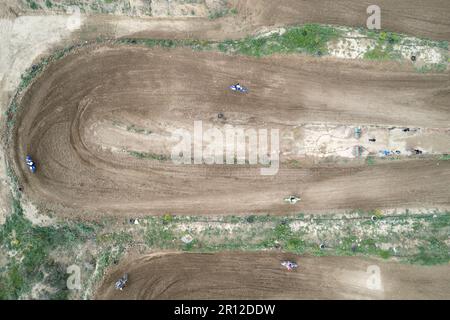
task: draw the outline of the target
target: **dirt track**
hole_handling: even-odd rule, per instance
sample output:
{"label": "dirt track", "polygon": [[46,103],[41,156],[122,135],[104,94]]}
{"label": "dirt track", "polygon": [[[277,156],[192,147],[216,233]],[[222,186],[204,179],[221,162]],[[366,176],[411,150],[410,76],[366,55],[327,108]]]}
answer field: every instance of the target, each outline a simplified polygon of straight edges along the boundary
{"label": "dirt track", "polygon": [[[240,38],[262,28],[270,26],[283,26],[287,24],[319,23],[352,26],[365,28],[368,15],[365,11],[369,5],[377,4],[381,9],[381,26],[383,30],[396,32],[439,40],[450,40],[450,3],[445,0],[428,0],[425,5],[422,0],[379,0],[375,2],[368,0],[280,0],[276,1],[266,0],[235,0],[238,15],[229,15],[221,19],[210,20],[206,18],[139,19],[129,23],[126,18],[115,19],[107,16],[103,17],[89,17],[81,33],[89,34],[91,29],[111,36],[115,31],[117,36],[127,30],[126,24],[137,31],[133,36],[138,37],[184,38],[191,37],[202,39],[215,39]],[[102,20],[106,27],[102,27]]]}
{"label": "dirt track", "polygon": [[382,28],[386,30],[450,41],[450,3],[445,0],[428,0],[425,5],[422,0],[379,0],[375,2],[368,0],[294,0],[272,1],[249,0],[241,2],[241,11],[252,13],[248,18],[253,20],[255,24],[267,25],[283,23],[322,23],[366,27],[367,14],[366,10],[368,6],[375,4],[381,8]]}
{"label": "dirt track", "polygon": [[[423,267],[352,257],[300,257],[287,254],[269,253],[239,253],[193,254],[188,253],[145,256],[119,266],[106,276],[96,295],[96,299],[448,299],[450,295],[450,270],[448,266]],[[129,285],[122,291],[114,290],[114,282],[125,272],[129,273]],[[381,283],[372,282],[367,268],[372,265],[380,267]],[[281,261],[287,259],[296,260],[300,266],[297,270],[289,272],[280,265]]]}
{"label": "dirt track", "polygon": [[[294,56],[283,56],[264,59],[235,58],[212,52],[193,52],[188,49],[171,50],[138,48],[111,48],[103,47],[70,56],[50,66],[25,95],[16,128],[13,153],[25,191],[33,200],[49,208],[82,215],[84,210],[135,215],[172,213],[176,214],[267,213],[282,214],[293,211],[313,212],[354,209],[419,207],[423,208],[450,207],[450,195],[447,184],[450,179],[450,162],[422,161],[388,162],[375,166],[281,168],[276,176],[260,176],[259,168],[240,165],[217,166],[205,165],[175,165],[170,162],[135,158],[108,146],[106,141],[102,141],[99,126],[113,127],[116,121],[148,128],[165,141],[169,128],[191,128],[195,119],[221,128],[225,124],[254,128],[285,129],[300,123],[323,122],[358,124],[366,123],[390,125],[445,127],[450,123],[450,114],[448,108],[450,80],[447,74],[421,74],[387,65],[392,71],[388,73],[378,65]],[[226,89],[229,84],[240,80],[252,89],[248,95],[235,94]],[[22,158],[31,153],[38,163],[38,173],[30,175]],[[304,200],[296,206],[285,205],[281,199],[290,194],[301,194]],[[154,144],[149,143],[150,152],[159,153]],[[146,146],[145,139],[137,135],[142,147]],[[120,136],[107,136],[113,142]],[[226,116],[218,121],[219,111]]]}

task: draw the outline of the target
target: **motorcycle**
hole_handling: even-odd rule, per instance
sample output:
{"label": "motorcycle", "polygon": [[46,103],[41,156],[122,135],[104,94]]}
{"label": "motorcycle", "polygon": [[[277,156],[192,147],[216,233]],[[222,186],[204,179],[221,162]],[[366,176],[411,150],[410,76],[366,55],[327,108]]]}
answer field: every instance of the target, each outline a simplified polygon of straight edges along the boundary
{"label": "motorcycle", "polygon": [[287,268],[287,270],[291,271],[299,266],[297,265],[299,264],[294,263],[296,262],[288,261],[284,261],[280,264],[283,266]]}
{"label": "motorcycle", "polygon": [[128,280],[128,275],[126,272],[121,278],[116,281],[115,285],[115,289],[118,290],[123,290],[124,286],[125,287]]}
{"label": "motorcycle", "polygon": [[243,93],[247,93],[248,91],[248,89],[247,88],[242,86],[238,83],[229,87],[232,91],[242,92]]}
{"label": "motorcycle", "polygon": [[28,167],[32,173],[35,173],[36,169],[36,165],[31,156],[29,155],[27,155],[26,158],[26,163]]}

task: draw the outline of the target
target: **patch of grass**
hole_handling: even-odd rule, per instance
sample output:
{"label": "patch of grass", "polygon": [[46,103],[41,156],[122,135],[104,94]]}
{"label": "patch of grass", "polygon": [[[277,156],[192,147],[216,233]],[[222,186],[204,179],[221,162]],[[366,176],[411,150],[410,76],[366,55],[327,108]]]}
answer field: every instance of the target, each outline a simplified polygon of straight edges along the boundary
{"label": "patch of grass", "polygon": [[370,166],[375,165],[375,161],[374,157],[370,156],[369,155],[366,159],[367,166],[368,165]]}
{"label": "patch of grass", "polygon": [[441,156],[440,160],[446,161],[450,160],[450,155],[449,154],[445,154]]}
{"label": "patch of grass", "polygon": [[27,285],[20,269],[20,265],[15,262],[10,265],[8,269],[4,274],[0,274],[0,300],[17,299],[20,297],[21,293],[25,291],[25,290],[29,290],[29,285]]}
{"label": "patch of grass", "polygon": [[[318,256],[329,255],[360,255],[376,257],[387,259],[394,255],[398,257],[420,257],[416,248],[428,246],[428,238],[432,235],[444,245],[450,231],[449,220],[449,213],[430,215],[412,215],[405,211],[405,215],[391,216],[384,216],[379,209],[368,212],[361,211],[357,217],[349,220],[327,216],[312,219],[308,216],[301,215],[284,217],[264,216],[254,216],[222,217],[218,220],[213,220],[205,218],[171,216],[170,221],[163,222],[165,218],[151,219],[150,223],[153,237],[167,239],[160,243],[155,239],[151,240],[152,248],[158,247],[201,252],[213,252],[223,250],[271,250],[279,248],[286,252],[301,254],[307,253]],[[321,232],[317,237],[312,236],[316,231],[292,229],[293,223],[300,220],[306,222],[308,227]],[[185,230],[196,239],[189,247],[177,240],[185,234]],[[389,230],[388,235],[377,235],[377,231],[382,225]],[[410,239],[415,239],[419,244],[405,248],[404,243]],[[197,230],[194,223],[202,223],[206,229]],[[325,250],[319,248],[319,241],[327,244]],[[373,215],[382,218],[374,222],[369,218]],[[219,227],[222,223],[231,225],[224,228]],[[353,236],[354,232],[358,232],[358,237]],[[419,263],[420,259],[416,259],[414,263]],[[184,227],[179,229],[180,223]],[[398,226],[405,226],[399,230]]]}
{"label": "patch of grass", "polygon": [[51,1],[50,0],[46,0],[45,3],[46,7],[49,8],[49,9],[53,7],[53,5]]}
{"label": "patch of grass", "polygon": [[155,47],[170,48],[181,47],[181,46],[185,47],[189,47],[194,50],[207,50],[212,48],[213,42],[206,40],[187,39],[183,40],[161,39],[143,39],[127,38],[123,38],[125,39],[120,39],[115,42],[119,44],[138,45],[144,45],[148,47]]}
{"label": "patch of grass", "polygon": [[258,246],[266,248],[274,248],[278,246],[289,252],[300,253],[304,253],[306,249],[306,244],[304,240],[300,239],[297,235],[292,232],[290,225],[286,221],[282,221],[271,231],[267,234],[265,239],[260,242]]}
{"label": "patch of grass", "polygon": [[234,15],[238,13],[237,9],[235,8],[226,8],[224,9],[215,11],[211,11],[208,16],[208,17],[210,20],[214,20],[231,14]]}
{"label": "patch of grass", "polygon": [[164,248],[162,249],[172,248],[174,245],[174,241],[176,238],[172,228],[173,228],[173,225],[169,224],[163,222],[162,218],[156,217],[148,220],[147,230],[145,232],[144,239],[146,244],[151,248]]}
{"label": "patch of grass", "polygon": [[447,214],[438,214],[430,218],[430,226],[435,233],[441,229],[442,229],[446,230],[450,236],[450,213],[445,213]]}
{"label": "patch of grass", "polygon": [[387,250],[385,250],[379,249],[378,253],[381,258],[385,259],[389,259],[392,255],[391,251]]}
{"label": "patch of grass", "polygon": [[398,34],[390,32],[381,31],[378,35],[378,42],[381,44],[389,44],[391,45],[398,44],[401,42],[402,36]]}
{"label": "patch of grass", "polygon": [[131,234],[123,231],[119,231],[121,232],[112,232],[108,233],[100,234],[96,238],[99,243],[114,243],[114,245],[119,246],[125,246],[132,243],[133,242],[133,238]]}
{"label": "patch of grass", "polygon": [[378,41],[377,42],[375,48],[364,53],[364,58],[370,60],[399,60],[401,57],[400,53],[394,50],[394,45],[400,44],[402,40],[402,36],[398,34],[387,32],[381,32],[371,37]]}
{"label": "patch of grass", "polygon": [[394,51],[394,45],[401,44],[403,36],[399,34],[389,32],[379,31],[370,31],[365,34],[370,38],[376,40],[376,44],[374,49],[365,51],[364,58],[370,60],[381,60],[381,61],[398,59],[401,57],[399,52]]}
{"label": "patch of grass", "polygon": [[52,250],[63,247],[68,249],[72,248],[77,244],[86,241],[93,233],[93,227],[86,225],[78,225],[78,227],[66,225],[62,225],[58,227],[46,227],[34,225],[24,217],[23,210],[18,199],[12,199],[12,213],[7,217],[6,221],[0,228],[0,243],[4,249],[15,253],[14,257],[10,259],[5,272],[1,276],[1,281],[4,285],[0,286],[0,297],[7,299],[17,299],[29,292],[33,284],[43,279],[45,274],[52,274],[56,272],[52,267],[62,267],[50,259],[49,255]]}
{"label": "patch of grass", "polygon": [[172,215],[166,214],[162,217],[162,223],[164,224],[168,224],[174,221],[174,217]]}
{"label": "patch of grass", "polygon": [[376,40],[378,45],[392,45],[401,44],[403,40],[406,36],[404,35],[392,32],[381,31],[360,29],[360,33],[361,32],[371,39]]}
{"label": "patch of grass", "polygon": [[448,246],[443,241],[438,239],[434,237],[432,237],[427,240],[425,245],[420,246],[418,254],[414,255],[413,257],[409,258],[409,262],[423,265],[427,265],[446,264],[450,262],[450,250]]}
{"label": "patch of grass", "polygon": [[[89,240],[94,240],[100,253],[95,260],[96,266],[95,271],[91,278],[93,283],[100,280],[108,266],[118,262],[126,248],[138,238],[146,248],[151,250],[170,249],[199,252],[213,252],[225,250],[271,250],[278,248],[286,252],[319,256],[328,255],[363,255],[388,259],[400,249],[400,257],[406,257],[408,262],[420,264],[440,264],[449,262],[449,247],[445,242],[450,231],[450,212],[428,215],[414,215],[405,211],[405,215],[391,216],[387,215],[373,223],[370,219],[371,215],[381,216],[382,212],[378,210],[367,212],[352,213],[349,218],[330,215],[315,217],[301,214],[283,217],[264,215],[209,217],[164,215],[160,217],[150,217],[143,219],[141,224],[132,227],[137,233],[127,230],[104,230],[102,226],[78,223],[65,224],[51,227],[41,227],[33,225],[24,217],[20,202],[14,201],[12,213],[0,230],[1,249],[17,253],[0,274],[0,299],[17,299],[29,293],[34,283],[40,281],[57,289],[56,293],[47,295],[49,299],[60,299],[67,298],[69,293],[65,287],[65,266],[50,259],[48,254],[55,249],[68,251]],[[181,237],[189,233],[194,239],[191,243],[186,244],[181,241]],[[419,244],[407,247],[408,239],[414,239]],[[318,244],[319,240],[326,243],[326,250],[320,250]],[[386,235],[377,234],[377,230],[381,227],[387,231]],[[382,248],[381,244],[388,245],[388,249]],[[394,243],[402,243],[401,249]],[[398,247],[395,252],[389,246]],[[301,223],[294,229],[294,223]]]}
{"label": "patch of grass", "polygon": [[133,124],[126,127],[127,131],[141,134],[145,134],[147,135],[152,133],[151,131],[146,129],[137,127],[137,126]]}
{"label": "patch of grass", "polygon": [[129,155],[141,159],[146,159],[162,161],[166,161],[170,159],[168,156],[160,154],[150,153],[134,151],[128,151]]}
{"label": "patch of grass", "polygon": [[194,240],[189,243],[184,244],[183,248],[182,246],[182,251],[190,251],[195,250],[193,249],[197,246],[197,242],[198,241]]}
{"label": "patch of grass", "polygon": [[383,48],[380,46],[376,46],[375,48],[366,52],[365,51],[364,57],[365,59],[372,60],[382,60],[386,61],[387,60],[391,60],[391,55],[389,51],[384,48]]}
{"label": "patch of grass", "polygon": [[40,7],[36,2],[31,0],[27,0],[27,2],[31,9],[35,10],[40,9]]}
{"label": "patch of grass", "polygon": [[438,63],[436,64],[432,64],[424,65],[415,69],[420,73],[439,72],[443,72],[447,70],[447,66],[448,67],[446,63]]}
{"label": "patch of grass", "polygon": [[139,44],[151,47],[158,46],[166,48],[172,48],[180,46],[190,47],[199,50],[208,50],[214,48],[226,53],[234,53],[258,57],[278,53],[306,53],[320,56],[327,54],[327,42],[338,37],[342,33],[333,27],[314,24],[308,24],[298,27],[289,27],[284,34],[275,34],[265,37],[249,37],[238,40],[227,40],[220,42],[193,40],[138,39],[120,39],[117,43],[130,44]]}
{"label": "patch of grass", "polygon": [[326,46],[327,42],[334,38],[338,37],[339,33],[337,30],[331,27],[313,24],[309,24],[301,27],[296,27],[288,29],[281,37],[281,44],[291,52],[296,51],[300,48],[311,54],[325,54],[327,50]]}
{"label": "patch of grass", "polygon": [[218,45],[219,51],[237,53],[256,57],[280,53],[306,53],[320,56],[327,54],[327,42],[338,37],[341,33],[336,29],[331,27],[314,24],[308,24],[298,27],[292,27],[287,29],[285,33],[281,34],[273,34],[269,36],[256,38],[251,36],[241,40],[228,40],[223,42]]}
{"label": "patch of grass", "polygon": [[101,280],[106,270],[110,265],[118,263],[118,262],[124,251],[124,247],[118,247],[111,245],[112,246],[107,246],[102,250],[98,256],[96,263],[96,272],[93,276],[92,281],[95,283]]}
{"label": "patch of grass", "polygon": [[301,253],[303,253],[305,250],[305,245],[306,247],[305,241],[295,237],[290,237],[285,243],[285,249],[290,252]]}
{"label": "patch of grass", "polygon": [[[428,39],[424,39],[416,38],[412,39],[406,35],[390,32],[371,30],[359,29],[359,31],[367,36],[367,37],[376,41],[375,48],[366,52],[364,58],[371,60],[399,60],[402,58],[401,53],[393,46],[412,47],[420,47],[439,48],[448,51],[448,41],[436,41]],[[426,65],[417,69],[418,71],[423,73],[428,72],[441,72],[446,70],[447,64],[444,62],[433,65]]]}

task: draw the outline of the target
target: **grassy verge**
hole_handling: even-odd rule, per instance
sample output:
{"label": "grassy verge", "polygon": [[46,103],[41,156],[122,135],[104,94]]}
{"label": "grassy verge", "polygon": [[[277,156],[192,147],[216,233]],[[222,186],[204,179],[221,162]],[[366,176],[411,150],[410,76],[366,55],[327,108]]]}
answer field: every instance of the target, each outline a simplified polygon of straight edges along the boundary
{"label": "grassy verge", "polygon": [[126,127],[126,129],[127,131],[135,133],[148,135],[152,133],[150,130],[138,127],[135,125],[133,124]]}
{"label": "grassy verge", "polygon": [[208,16],[208,17],[210,20],[214,20],[225,16],[232,15],[236,15],[238,12],[236,8],[226,8],[221,10],[211,11]]}
{"label": "grassy verge", "polygon": [[394,50],[394,46],[400,44],[402,40],[402,36],[398,34],[389,32],[385,32],[367,31],[366,34],[369,38],[376,40],[375,48],[366,52],[364,55],[364,58],[370,60],[398,60],[401,56],[398,52]]}
{"label": "grassy verge", "polygon": [[19,200],[13,198],[12,213],[7,218],[5,224],[0,227],[0,241],[3,249],[11,254],[7,265],[3,267],[0,276],[0,299],[17,299],[29,295],[34,283],[43,283],[53,288],[60,288],[54,292],[49,292],[47,298],[66,298],[68,291],[65,287],[65,266],[49,257],[50,253],[61,246],[64,250],[73,250],[77,244],[85,242],[88,238],[93,236],[95,228],[85,224],[66,224],[55,227],[45,227],[33,225],[24,215]]}
{"label": "grassy verge", "polygon": [[412,53],[420,55],[423,48],[435,48],[441,51],[443,50],[443,56],[440,62],[433,63],[421,64],[416,68],[418,72],[424,73],[429,72],[442,72],[447,70],[448,62],[448,55],[449,45],[448,41],[435,41],[427,39],[414,38],[404,35],[391,32],[379,31],[360,29],[359,31],[370,39],[375,40],[375,46],[371,49],[365,52],[364,58],[370,60],[402,60],[402,52],[405,50]]}
{"label": "grassy verge", "polygon": [[320,56],[327,54],[327,45],[328,41],[339,37],[340,34],[338,30],[332,27],[313,24],[308,24],[303,26],[289,28],[282,34],[277,33],[264,37],[249,37],[239,40],[230,40],[219,43],[218,48],[223,52],[230,53],[234,53],[258,57],[278,53],[306,53]]}
{"label": "grassy verge", "polygon": [[145,159],[162,161],[166,161],[170,159],[168,156],[160,154],[151,153],[134,151],[128,151],[128,154],[134,157],[141,159]]}
{"label": "grassy verge", "polygon": [[[101,280],[106,269],[117,262],[128,247],[137,245],[144,251],[166,249],[197,252],[214,252],[226,250],[254,251],[261,250],[280,250],[297,254],[378,257],[384,259],[395,257],[404,262],[424,265],[445,264],[450,261],[450,249],[448,239],[450,232],[450,212],[427,214],[411,214],[407,212],[402,214],[385,216],[378,210],[371,212],[357,212],[341,215],[314,216],[301,214],[289,216],[220,216],[216,217],[198,216],[155,216],[139,219],[139,225],[119,220],[90,223],[73,221],[57,223],[51,226],[40,226],[33,224],[25,217],[19,201],[15,199],[9,216],[5,224],[0,227],[0,251],[8,255],[8,262],[0,267],[0,299],[30,298],[35,285],[51,288],[46,292],[38,294],[38,298],[55,299],[65,299],[71,297],[90,296],[92,288]],[[81,293],[73,293],[66,288],[67,268],[72,263],[83,267],[83,287]],[[181,238],[189,234],[194,240],[185,244]]]}
{"label": "grassy verge", "polygon": [[220,42],[196,40],[132,39],[121,39],[117,42],[124,44],[138,44],[153,47],[157,46],[165,48],[184,47],[189,47],[196,50],[206,50],[217,49],[223,52],[233,54],[239,54],[258,57],[268,55],[279,53],[304,53],[317,55],[319,56],[327,54],[327,42],[340,36],[340,31],[332,27],[314,24],[308,24],[298,27],[288,27],[284,33],[275,33],[269,36],[253,37],[249,37],[238,40],[227,40]]}
{"label": "grassy verge", "polygon": [[[203,252],[208,251],[233,250],[255,250],[278,249],[299,254],[326,255],[360,255],[384,258],[396,257],[405,262],[430,265],[435,264],[448,263],[450,259],[448,236],[450,232],[450,212],[425,215],[412,215],[407,213],[393,216],[383,216],[380,210],[371,212],[362,212],[344,216],[322,216],[318,218],[303,215],[283,217],[263,216],[229,217],[221,217],[216,220],[198,217],[152,217],[146,219],[145,242],[148,247],[156,249],[162,248]],[[185,244],[179,239],[188,234],[195,239],[189,245]],[[320,248],[319,244],[324,244],[324,249]]]}
{"label": "grassy verge", "polygon": [[217,50],[229,54],[236,54],[256,57],[260,57],[275,54],[286,54],[301,53],[318,56],[328,55],[330,46],[334,41],[347,39],[346,37],[354,38],[350,31],[357,31],[362,38],[368,38],[373,44],[368,46],[362,57],[368,60],[397,61],[409,60],[412,53],[430,55],[430,50],[436,48],[440,57],[438,62],[432,62],[425,59],[416,65],[417,72],[444,72],[448,66],[448,41],[434,41],[409,37],[405,35],[389,32],[335,27],[326,25],[312,24],[289,27],[263,35],[247,37],[243,39],[233,40],[227,40],[219,42],[195,40],[133,39],[121,39],[117,42],[124,44],[138,44],[153,47],[157,46],[165,48],[188,47],[197,50]]}

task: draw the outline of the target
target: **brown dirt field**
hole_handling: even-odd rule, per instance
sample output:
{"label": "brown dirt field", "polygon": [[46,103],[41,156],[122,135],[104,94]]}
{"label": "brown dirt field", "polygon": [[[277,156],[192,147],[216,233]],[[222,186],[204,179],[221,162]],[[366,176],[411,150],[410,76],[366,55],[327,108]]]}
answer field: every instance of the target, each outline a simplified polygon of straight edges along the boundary
{"label": "brown dirt field", "polygon": [[[311,257],[277,253],[247,253],[227,252],[211,254],[182,253],[144,256],[134,260],[120,264],[105,277],[95,296],[96,299],[450,299],[450,266],[423,267],[355,257]],[[368,286],[367,282],[371,283],[368,267],[374,265],[380,267],[381,286]],[[125,272],[129,273],[129,282],[123,291],[114,290],[114,282]],[[298,261],[299,268],[293,271],[288,271],[279,263],[286,259]]]}
{"label": "brown dirt field", "polygon": [[[134,36],[139,37],[186,38],[186,37],[216,39],[237,38],[268,26],[282,26],[288,24],[319,23],[352,26],[365,28],[368,15],[365,11],[369,5],[376,4],[381,7],[381,28],[385,30],[439,40],[450,40],[450,2],[443,0],[428,0],[425,5],[422,0],[380,0],[375,3],[369,0],[280,0],[276,1],[268,0],[238,0],[232,2],[239,14],[231,15],[218,19],[210,20],[206,18],[171,18],[170,22],[166,19],[138,19],[139,23],[133,26],[138,29]],[[100,28],[99,18],[107,24],[116,24],[116,31],[120,32],[127,19],[125,18],[117,23],[107,16],[103,18],[94,17],[88,19],[84,32],[89,33],[90,27],[107,35],[114,31],[110,28]]]}
{"label": "brown dirt field", "polygon": [[[175,165],[171,162],[135,158],[123,153],[104,149],[96,138],[96,124],[118,121],[152,127],[152,131],[165,136],[169,128],[191,128],[195,119],[219,126],[226,124],[247,126],[254,128],[288,128],[301,123],[316,122],[356,124],[364,123],[405,126],[447,127],[450,120],[448,107],[450,82],[448,74],[419,74],[410,70],[391,66],[298,56],[281,56],[259,59],[233,57],[211,52],[194,52],[188,49],[171,50],[123,47],[119,48],[101,47],[83,50],[51,65],[30,88],[22,100],[23,112],[19,112],[11,152],[25,193],[35,201],[50,209],[82,215],[89,211],[132,215],[155,214],[219,214],[313,212],[354,209],[397,208],[448,208],[450,204],[450,162],[429,160],[397,162],[393,161],[374,166],[322,167],[281,168],[276,176],[260,176],[259,167],[239,165]],[[239,95],[227,90],[227,86],[240,80],[252,89],[248,95]],[[32,154],[38,165],[37,174],[30,175],[24,163],[25,154]],[[286,205],[281,199],[290,194],[300,194],[304,200],[296,206]],[[217,120],[218,111],[225,114],[223,122]]]}
{"label": "brown dirt field", "polygon": [[419,36],[428,37],[439,40],[450,40],[450,3],[445,0],[430,0],[425,3],[420,0],[379,0],[375,3],[370,0],[284,0],[278,1],[262,0],[242,0],[237,7],[240,12],[248,12],[248,19],[256,25],[261,25],[305,23],[320,23],[352,26],[359,27],[366,27],[367,15],[366,10],[369,5],[377,4],[381,9],[381,29]]}

